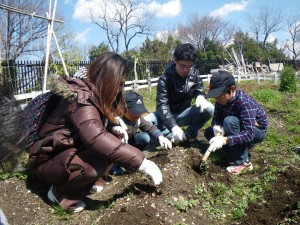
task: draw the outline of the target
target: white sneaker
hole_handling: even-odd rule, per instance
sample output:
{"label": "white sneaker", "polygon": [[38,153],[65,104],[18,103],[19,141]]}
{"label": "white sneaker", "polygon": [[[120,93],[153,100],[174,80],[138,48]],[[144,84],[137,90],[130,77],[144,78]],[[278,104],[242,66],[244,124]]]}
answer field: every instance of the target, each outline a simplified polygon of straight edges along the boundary
{"label": "white sneaker", "polygon": [[[83,201],[79,201],[76,205],[74,211],[72,212],[77,213],[83,211],[86,206],[86,205]],[[58,200],[56,198],[53,193],[53,187],[51,187],[48,192],[47,196],[49,200],[53,203],[57,203],[59,204]]]}
{"label": "white sneaker", "polygon": [[89,192],[90,194],[94,194],[99,193],[105,188],[102,186],[93,185]]}

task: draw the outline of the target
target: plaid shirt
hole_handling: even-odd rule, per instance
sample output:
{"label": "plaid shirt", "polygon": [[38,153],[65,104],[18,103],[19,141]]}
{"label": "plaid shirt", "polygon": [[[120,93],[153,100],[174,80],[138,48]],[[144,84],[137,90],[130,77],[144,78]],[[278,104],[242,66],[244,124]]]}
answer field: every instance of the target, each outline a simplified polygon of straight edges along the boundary
{"label": "plaid shirt", "polygon": [[227,105],[222,105],[216,102],[214,115],[212,121],[212,126],[219,125],[223,126],[224,119],[228,116],[235,116],[239,119],[240,123],[240,132],[236,134],[228,136],[228,145],[230,146],[238,144],[246,144],[251,143],[254,138],[255,127],[258,127],[263,130],[267,130],[268,126],[268,120],[267,115],[265,111],[260,104],[259,104],[250,96],[245,93],[241,90],[237,88],[236,93],[228,103]]}

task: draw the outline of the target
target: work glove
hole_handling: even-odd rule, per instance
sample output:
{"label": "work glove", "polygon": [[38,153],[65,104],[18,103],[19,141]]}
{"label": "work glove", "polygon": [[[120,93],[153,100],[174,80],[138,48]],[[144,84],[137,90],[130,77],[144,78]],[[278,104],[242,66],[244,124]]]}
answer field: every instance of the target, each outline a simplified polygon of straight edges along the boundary
{"label": "work glove", "polygon": [[129,138],[128,136],[127,129],[123,128],[125,127],[119,126],[114,126],[112,127],[112,131],[115,135],[116,134],[121,137],[122,142],[124,143],[128,143],[128,138]]}
{"label": "work glove", "polygon": [[218,125],[217,125],[213,126],[213,128],[214,136],[221,135],[219,136],[224,136],[225,133],[224,128]]}
{"label": "work glove", "polygon": [[153,181],[155,186],[160,185],[160,184],[162,181],[162,174],[158,166],[152,161],[145,158],[144,159],[138,170],[140,172],[150,176],[151,177]]}
{"label": "work glove", "polygon": [[165,148],[166,149],[172,149],[172,145],[171,141],[162,135],[160,135],[159,137],[158,135],[158,140],[161,146]]}
{"label": "work glove", "polygon": [[223,145],[226,145],[226,141],[225,137],[221,136],[215,136],[217,137],[213,137],[209,142],[210,146],[209,145],[208,151],[213,152],[216,150],[221,149]]}
{"label": "work glove", "polygon": [[200,96],[197,96],[196,101],[196,107],[200,107],[200,112],[202,113],[210,106],[214,107],[213,106],[212,103],[211,103],[205,99],[202,95],[198,95]]}
{"label": "work glove", "polygon": [[184,132],[183,131],[179,126],[175,125],[171,130],[173,135],[173,137],[175,140],[176,141],[183,141],[187,139]]}

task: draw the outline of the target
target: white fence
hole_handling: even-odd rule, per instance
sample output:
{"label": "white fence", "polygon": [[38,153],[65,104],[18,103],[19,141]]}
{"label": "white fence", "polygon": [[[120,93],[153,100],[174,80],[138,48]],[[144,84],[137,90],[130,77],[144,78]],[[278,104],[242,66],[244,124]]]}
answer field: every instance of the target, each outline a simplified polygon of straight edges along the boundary
{"label": "white fence", "polygon": [[[258,82],[258,83],[262,81],[271,81],[276,83],[277,84],[279,82],[280,78],[280,73],[271,73],[265,74],[255,73],[253,74],[248,74],[247,76],[243,75],[235,75],[235,77],[238,83],[242,81],[247,81],[252,80]],[[147,79],[141,80],[126,81],[125,84],[125,89],[126,91],[131,90],[136,90],[140,89],[145,88],[151,89],[152,87],[157,86],[157,84],[158,78],[152,78],[148,80]],[[19,101],[29,100],[34,98],[43,92],[41,91],[34,91],[30,93],[14,95],[15,98]],[[208,74],[206,75],[201,75],[202,78],[204,82],[209,82],[212,75],[213,74]],[[300,73],[297,73],[297,77],[299,80],[300,76],[299,78]],[[22,105],[23,108],[26,104],[26,103]]]}

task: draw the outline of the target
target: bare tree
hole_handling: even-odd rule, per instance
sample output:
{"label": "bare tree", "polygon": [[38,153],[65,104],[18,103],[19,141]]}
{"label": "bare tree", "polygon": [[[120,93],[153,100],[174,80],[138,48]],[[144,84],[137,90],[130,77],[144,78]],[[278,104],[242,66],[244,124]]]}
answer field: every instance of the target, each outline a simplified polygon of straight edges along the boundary
{"label": "bare tree", "polygon": [[[45,16],[45,12],[47,12],[47,6],[43,0],[2,0],[0,4],[7,7],[0,8],[0,15],[2,23],[1,25],[3,29],[0,30],[1,34],[0,32],[2,42],[0,43],[2,52],[5,53],[5,59],[15,60],[17,58],[21,55],[28,54],[32,55],[37,54],[40,50],[42,41],[47,33],[47,27],[48,21],[43,19],[34,17],[33,15],[37,15],[37,14]],[[24,14],[17,12],[25,12],[28,14],[32,14],[32,16]],[[12,9],[14,10],[7,10]]]}
{"label": "bare tree", "polygon": [[295,13],[291,14],[287,20],[288,32],[290,36],[290,40],[287,40],[285,47],[292,55],[292,59],[295,61],[298,56],[299,58],[300,54],[300,17],[299,8]]}
{"label": "bare tree", "polygon": [[108,43],[111,48],[115,52],[120,52],[121,41],[125,48],[125,52],[129,52],[129,47],[133,39],[137,37],[152,35],[152,25],[151,21],[153,17],[152,13],[148,13],[143,4],[140,4],[139,0],[111,0],[109,1],[103,0],[100,5],[102,5],[97,9],[89,9],[87,16],[91,19],[93,23],[100,27],[105,32]]}
{"label": "bare tree", "polygon": [[198,49],[205,50],[207,46],[206,47],[207,40],[213,41],[223,46],[224,46],[231,40],[233,36],[235,31],[235,27],[231,25],[226,21],[218,17],[208,16],[209,15],[200,16],[194,12],[188,19],[186,25],[178,24],[178,35],[179,39],[185,42],[189,42],[195,45]]}
{"label": "bare tree", "polygon": [[250,13],[247,17],[247,24],[250,31],[254,34],[256,42],[262,42],[264,46],[265,45],[268,38],[271,34],[278,31],[282,29],[282,27],[284,19],[283,8],[273,8],[269,6],[260,6],[257,14],[250,15]]}

